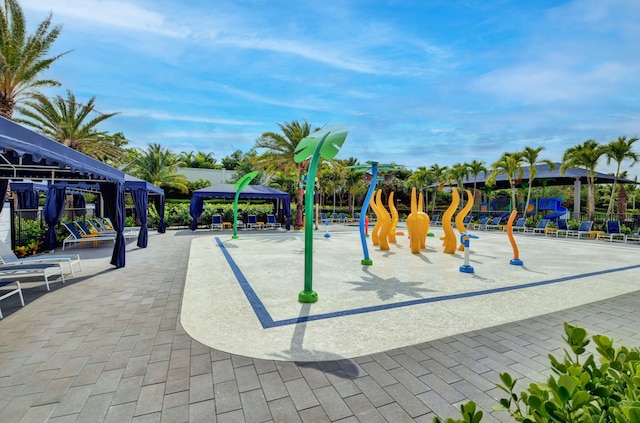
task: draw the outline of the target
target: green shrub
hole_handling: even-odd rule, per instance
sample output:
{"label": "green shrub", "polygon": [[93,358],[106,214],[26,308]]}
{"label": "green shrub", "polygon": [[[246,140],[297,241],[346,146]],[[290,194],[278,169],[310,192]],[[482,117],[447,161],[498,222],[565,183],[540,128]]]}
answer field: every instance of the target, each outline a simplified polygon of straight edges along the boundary
{"label": "green shrub", "polygon": [[[519,394],[515,391],[516,380],[508,373],[499,374],[501,383],[496,386],[508,394],[507,398],[500,399],[500,405],[493,409],[508,411],[516,421],[526,423],[558,422],[613,423],[640,423],[640,348],[615,347],[612,339],[602,335],[596,335],[592,337],[599,355],[597,362],[592,353],[585,357],[586,346],[590,343],[585,329],[564,323],[565,334],[563,338],[568,345],[562,361],[549,354],[552,374],[545,382],[531,383],[527,389]],[[461,406],[462,419],[457,420],[448,418],[446,423],[479,423],[482,418],[482,411],[476,411],[475,402],[471,401]],[[442,423],[439,418],[435,417],[433,422]]]}

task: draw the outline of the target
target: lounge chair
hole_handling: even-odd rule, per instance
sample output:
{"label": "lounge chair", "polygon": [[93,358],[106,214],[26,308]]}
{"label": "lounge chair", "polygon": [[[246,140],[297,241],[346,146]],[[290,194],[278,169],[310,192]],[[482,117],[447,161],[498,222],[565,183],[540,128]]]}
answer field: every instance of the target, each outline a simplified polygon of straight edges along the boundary
{"label": "lounge chair", "polygon": [[576,230],[568,230],[566,235],[567,237],[571,236],[575,236],[581,239],[583,235],[590,237],[593,225],[593,221],[582,221],[580,224],[579,228]]}
{"label": "lounge chair", "polygon": [[493,218],[490,223],[485,224],[483,229],[485,230],[494,229],[500,229],[501,227],[500,222],[501,224],[502,218],[503,217],[499,216],[494,218]]}
{"label": "lounge chair", "polygon": [[326,224],[327,220],[329,220],[326,214],[327,213],[320,213],[320,222],[318,223],[325,224]]}
{"label": "lounge chair", "polygon": [[[9,290],[3,289],[0,292],[0,300],[2,300],[18,293],[22,306],[25,305],[21,287],[19,281],[7,281],[5,282],[0,282],[0,288],[6,288],[6,287],[10,288]],[[4,318],[3,317],[1,309],[0,310],[0,319]]]}
{"label": "lounge chair", "polygon": [[101,241],[113,241],[115,245],[116,235],[106,235],[102,236],[96,235],[83,235],[79,233],[75,227],[71,223],[67,222],[62,223],[69,233],[69,236],[63,240],[62,250],[64,250],[67,244],[81,244],[90,242],[94,243],[94,245]]}
{"label": "lounge chair", "polygon": [[360,213],[356,212],[354,212],[352,216],[352,221],[358,222],[360,219]]}
{"label": "lounge chair", "polygon": [[222,216],[218,214],[214,215],[212,215],[212,220],[211,229],[213,230],[215,229],[222,230],[223,228],[222,224],[223,226]]}
{"label": "lounge chair", "polygon": [[538,234],[536,233],[544,234],[550,222],[550,219],[542,218],[535,227],[531,228],[527,228],[523,231],[526,233]]}
{"label": "lounge chair", "polygon": [[568,223],[566,219],[558,219],[557,223],[558,227],[556,231],[556,237],[561,237],[559,236],[563,235],[566,237],[569,230]]}
{"label": "lounge chair", "polygon": [[[102,220],[98,218],[93,219],[88,219],[87,222],[92,223],[98,232],[109,235],[110,234],[115,235],[116,232],[110,222],[111,221]],[[139,228],[135,227],[124,227],[123,234],[127,240],[128,239],[135,238],[139,236]]]}
{"label": "lounge chair", "polygon": [[633,241],[640,242],[640,228],[636,233],[628,234],[625,237],[625,242],[629,241]]}
{"label": "lounge chair", "polygon": [[271,214],[267,215],[267,223],[266,221],[265,229],[273,229],[280,228],[281,226],[281,224],[276,221],[275,215]]}
{"label": "lounge chair", "polygon": [[[527,228],[526,223],[527,219],[525,218],[519,218],[516,222],[512,227],[512,231],[515,232],[525,232]],[[506,226],[505,229],[506,231]]]}
{"label": "lounge chair", "polygon": [[61,263],[31,263],[33,264],[15,265],[4,265],[0,266],[0,280],[10,279],[15,280],[19,278],[43,277],[48,291],[50,290],[49,281],[49,277],[60,275],[62,283],[65,283],[64,273],[63,272]]}
{"label": "lounge chair", "polygon": [[441,226],[441,224],[440,215],[437,214],[433,216],[433,217],[430,221],[430,226]]}
{"label": "lounge chair", "polygon": [[339,212],[341,222],[346,223],[350,221],[350,220],[346,215],[345,213],[341,212],[340,214]]}
{"label": "lounge chair", "polygon": [[621,232],[621,229],[619,220],[607,220],[606,233],[603,235],[605,240],[607,240],[611,242],[616,241],[621,241],[625,242],[626,238],[625,234]]}
{"label": "lounge chair", "polygon": [[334,222],[337,223],[341,222],[341,220],[339,214],[334,212],[332,215],[331,222],[334,223]]}
{"label": "lounge chair", "polygon": [[257,216],[255,215],[248,215],[247,218],[248,220],[246,225],[247,229],[260,229],[260,226],[261,226],[257,221]]}
{"label": "lounge chair", "polygon": [[490,222],[489,217],[487,216],[483,216],[478,222],[470,224],[470,229],[481,230],[485,230],[486,225]]}
{"label": "lounge chair", "polygon": [[102,223],[96,220],[92,219],[87,219],[86,223],[87,227],[91,230],[92,233],[116,233],[116,231],[114,230],[107,229]]}
{"label": "lounge chair", "polygon": [[68,263],[71,275],[74,276],[74,270],[73,265],[77,264],[81,272],[82,270],[82,265],[78,254],[49,254],[36,256],[32,256],[24,258],[18,258],[15,254],[5,243],[0,241],[0,259],[4,265],[20,265],[38,263]]}

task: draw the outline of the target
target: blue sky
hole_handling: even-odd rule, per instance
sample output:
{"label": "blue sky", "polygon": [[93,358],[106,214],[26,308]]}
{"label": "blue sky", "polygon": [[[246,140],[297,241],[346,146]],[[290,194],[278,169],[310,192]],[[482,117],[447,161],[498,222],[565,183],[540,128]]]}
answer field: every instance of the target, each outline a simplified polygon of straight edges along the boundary
{"label": "blue sky", "polygon": [[[54,64],[47,75],[64,85],[48,94],[64,95],[69,88],[81,102],[95,96],[97,111],[119,113],[100,128],[125,134],[133,146],[144,147],[156,141],[176,152],[194,150],[213,152],[218,160],[238,149],[247,152],[263,131],[278,131],[277,123],[306,120],[315,126],[343,123],[349,126],[349,136],[338,157],[393,162],[412,168],[476,160],[492,164],[504,151],[517,151],[526,146],[546,148],[541,157],[559,161],[565,149],[592,138],[603,144],[622,135],[640,137],[640,2],[636,0],[515,1],[501,0],[278,1],[172,0],[20,0],[31,29],[52,11],[54,23],[64,27],[52,53],[74,50]],[[610,172],[603,157],[598,171]],[[638,164],[629,173],[636,176]]]}

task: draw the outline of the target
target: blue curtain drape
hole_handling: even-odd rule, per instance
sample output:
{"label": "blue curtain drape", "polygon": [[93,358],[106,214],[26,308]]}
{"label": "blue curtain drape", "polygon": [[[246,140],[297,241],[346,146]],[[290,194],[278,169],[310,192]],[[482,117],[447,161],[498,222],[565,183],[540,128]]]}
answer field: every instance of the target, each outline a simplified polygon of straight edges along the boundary
{"label": "blue curtain drape", "polygon": [[2,179],[4,180],[0,180],[0,212],[1,212],[4,205],[5,200],[7,191],[7,189],[9,182],[10,181]]}
{"label": "blue curtain drape", "polygon": [[44,208],[44,219],[48,226],[48,227],[45,239],[45,249],[52,250],[56,247],[55,226],[60,222],[65,206],[65,187],[60,187],[50,186],[46,196]]}
{"label": "blue curtain drape", "polygon": [[290,225],[291,221],[290,216],[290,202],[288,201],[283,201],[283,210],[284,214],[286,217],[286,223],[285,225],[287,230],[290,230]]}
{"label": "blue curtain drape", "polygon": [[198,196],[199,197],[192,197],[190,204],[190,214],[193,219],[190,225],[190,229],[194,232],[197,228],[197,218],[202,214],[203,210],[203,198]]}
{"label": "blue curtain drape", "polygon": [[28,190],[16,191],[18,202],[18,210],[31,209],[38,209],[38,202],[39,198],[37,190],[31,189],[33,190]]}
{"label": "blue curtain drape", "polygon": [[77,216],[84,216],[86,213],[86,202],[83,194],[73,194],[73,202],[74,214]]}
{"label": "blue curtain drape", "polygon": [[110,218],[116,232],[116,241],[112,256],[110,263],[118,268],[125,267],[125,256],[126,244],[123,232],[125,221],[125,188],[123,183],[112,183],[100,182],[100,190],[104,199],[104,206],[106,217]]}
{"label": "blue curtain drape", "polygon": [[158,233],[166,233],[165,214],[165,195],[160,196],[153,196],[154,205],[159,216]]}
{"label": "blue curtain drape", "polygon": [[148,204],[148,191],[145,189],[135,189],[130,191],[131,197],[132,197],[136,214],[141,223],[141,227],[138,238],[137,245],[142,248],[146,248],[148,244],[147,214]]}

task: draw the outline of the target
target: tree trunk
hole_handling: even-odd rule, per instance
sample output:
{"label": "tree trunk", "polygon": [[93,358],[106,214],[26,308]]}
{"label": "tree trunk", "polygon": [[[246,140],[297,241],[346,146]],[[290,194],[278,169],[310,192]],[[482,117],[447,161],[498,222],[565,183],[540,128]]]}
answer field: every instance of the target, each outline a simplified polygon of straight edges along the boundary
{"label": "tree trunk", "polygon": [[618,191],[617,205],[618,207],[618,220],[622,221],[626,220],[627,202],[627,193],[626,189],[622,183]]}
{"label": "tree trunk", "polygon": [[595,184],[592,177],[588,177],[588,197],[587,201],[588,205],[587,214],[587,220],[593,221],[595,214]]}

